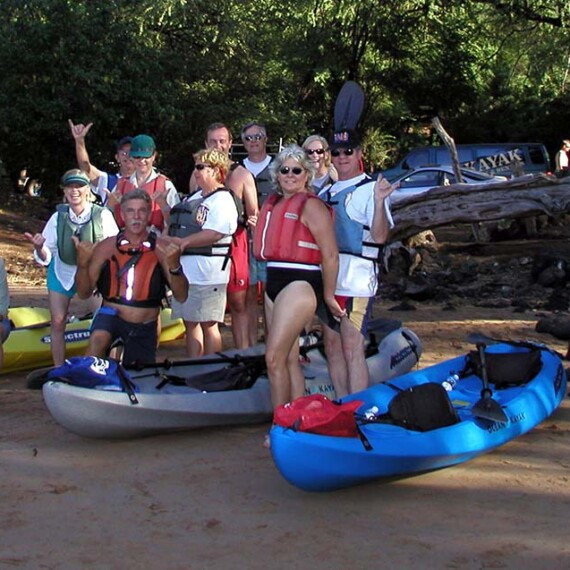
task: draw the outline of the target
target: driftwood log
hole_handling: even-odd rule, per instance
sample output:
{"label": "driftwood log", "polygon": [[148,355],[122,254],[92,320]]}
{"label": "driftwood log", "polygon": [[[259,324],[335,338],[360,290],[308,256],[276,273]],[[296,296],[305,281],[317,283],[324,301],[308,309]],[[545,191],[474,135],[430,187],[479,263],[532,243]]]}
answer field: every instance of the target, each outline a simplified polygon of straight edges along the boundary
{"label": "driftwood log", "polygon": [[389,238],[390,242],[406,239],[420,232],[451,224],[486,222],[507,219],[516,219],[542,215],[555,216],[570,212],[570,178],[559,179],[545,174],[527,175],[503,182],[489,185],[459,184],[434,188],[425,193],[402,199],[391,206],[395,224]]}

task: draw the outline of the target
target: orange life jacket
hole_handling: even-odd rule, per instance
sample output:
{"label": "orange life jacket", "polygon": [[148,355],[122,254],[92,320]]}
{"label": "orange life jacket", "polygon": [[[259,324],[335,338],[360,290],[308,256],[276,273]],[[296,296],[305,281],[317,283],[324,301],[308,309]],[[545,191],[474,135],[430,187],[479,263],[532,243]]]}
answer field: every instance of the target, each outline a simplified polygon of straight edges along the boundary
{"label": "orange life jacket", "polygon": [[105,300],[119,304],[140,307],[159,307],[166,294],[167,282],[153,247],[153,249],[137,251],[122,251],[118,249],[104,265],[97,283],[98,290]]}
{"label": "orange life jacket", "polygon": [[312,265],[321,265],[321,252],[311,232],[301,221],[301,215],[308,199],[318,199],[316,195],[305,193],[299,193],[286,200],[279,194],[272,194],[267,197],[260,211],[254,234],[254,256],[259,260],[291,262]]}
{"label": "orange life jacket", "polygon": [[[164,192],[168,178],[160,173],[157,177],[139,187],[146,191],[152,199],[152,208],[149,223],[161,232],[164,228],[164,217],[160,208],[153,198],[157,193]],[[116,191],[122,196],[137,187],[131,182],[129,178],[119,178]],[[120,203],[115,206],[114,215],[119,228],[124,228],[124,220],[120,208]]]}

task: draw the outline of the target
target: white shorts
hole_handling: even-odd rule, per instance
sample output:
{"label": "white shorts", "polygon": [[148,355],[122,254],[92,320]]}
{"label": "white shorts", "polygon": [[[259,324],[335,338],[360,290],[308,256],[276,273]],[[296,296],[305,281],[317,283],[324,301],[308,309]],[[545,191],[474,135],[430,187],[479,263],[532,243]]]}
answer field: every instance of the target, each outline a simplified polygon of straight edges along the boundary
{"label": "white shorts", "polygon": [[211,321],[220,322],[224,321],[226,305],[226,284],[204,285],[191,284],[189,287],[188,298],[184,303],[180,303],[173,298],[171,302],[173,318],[181,318],[185,321],[192,322],[207,322]]}

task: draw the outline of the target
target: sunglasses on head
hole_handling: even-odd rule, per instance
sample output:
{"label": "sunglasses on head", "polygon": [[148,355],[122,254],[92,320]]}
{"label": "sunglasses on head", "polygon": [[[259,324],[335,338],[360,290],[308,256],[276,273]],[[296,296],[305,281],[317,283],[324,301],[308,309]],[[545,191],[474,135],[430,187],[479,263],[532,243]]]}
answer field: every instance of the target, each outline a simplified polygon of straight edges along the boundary
{"label": "sunglasses on head", "polygon": [[333,157],[337,157],[341,155],[342,152],[345,156],[349,156],[353,155],[354,151],[354,149],[349,147],[350,148],[336,149],[331,150],[331,154]]}
{"label": "sunglasses on head", "polygon": [[265,136],[265,135],[261,133],[257,133],[259,134],[251,135],[244,135],[243,140],[249,142],[254,141],[258,141],[266,137]]}
{"label": "sunglasses on head", "polygon": [[201,163],[197,163],[199,164],[195,164],[194,168],[200,171],[210,167],[210,165]]}
{"label": "sunglasses on head", "polygon": [[284,175],[286,175],[290,172],[295,175],[299,175],[303,173],[303,169],[300,167],[293,167],[283,166],[279,168],[279,172]]}
{"label": "sunglasses on head", "polygon": [[314,154],[323,155],[326,151],[328,149],[319,148],[317,149],[306,149],[305,151],[308,156],[310,156]]}

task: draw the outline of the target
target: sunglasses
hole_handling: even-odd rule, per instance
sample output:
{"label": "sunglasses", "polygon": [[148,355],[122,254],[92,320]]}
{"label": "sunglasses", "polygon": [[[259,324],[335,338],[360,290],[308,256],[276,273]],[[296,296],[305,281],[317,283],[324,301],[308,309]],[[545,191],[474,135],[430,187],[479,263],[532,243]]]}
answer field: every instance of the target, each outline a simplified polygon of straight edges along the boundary
{"label": "sunglasses", "polygon": [[293,167],[291,168],[287,166],[282,166],[284,167],[279,168],[279,172],[284,175],[286,175],[290,172],[295,175],[300,175],[302,174],[304,170],[300,167]]}
{"label": "sunglasses", "polygon": [[345,156],[350,156],[354,154],[354,149],[352,148],[345,148],[343,149],[335,149],[331,150],[331,154],[333,157],[337,157],[341,155],[342,152]]}
{"label": "sunglasses", "polygon": [[328,149],[319,148],[317,149],[306,149],[305,151],[308,156],[310,156],[314,154],[323,155]]}
{"label": "sunglasses", "polygon": [[243,140],[249,142],[254,141],[258,141],[264,138],[265,138],[265,134],[257,133],[259,134],[251,135],[245,135],[243,136]]}
{"label": "sunglasses", "polygon": [[210,165],[201,163],[197,163],[199,164],[195,164],[194,168],[200,171],[205,169],[206,168],[211,168]]}
{"label": "sunglasses", "polygon": [[119,235],[116,242],[116,246],[120,253],[125,253],[130,255],[134,255],[140,252],[145,252],[154,250],[154,244],[152,241],[146,240],[137,245],[131,244],[129,240]]}

